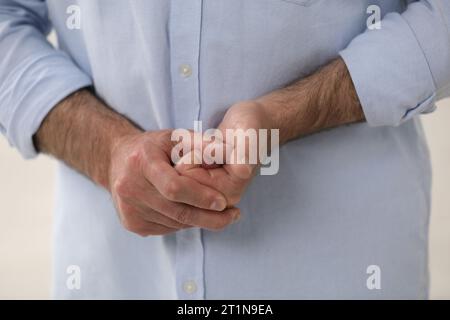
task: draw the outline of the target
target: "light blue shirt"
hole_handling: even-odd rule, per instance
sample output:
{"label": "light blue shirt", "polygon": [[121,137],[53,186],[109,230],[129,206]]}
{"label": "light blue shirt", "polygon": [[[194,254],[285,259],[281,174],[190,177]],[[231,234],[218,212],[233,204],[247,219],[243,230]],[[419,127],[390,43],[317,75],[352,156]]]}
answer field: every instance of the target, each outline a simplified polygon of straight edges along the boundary
{"label": "light blue shirt", "polygon": [[[91,84],[107,104],[148,130],[168,128],[192,128],[195,120],[202,120],[204,129],[216,126],[229,106],[239,101],[255,98],[303,77],[341,54],[348,66],[369,123],[345,126],[291,142],[280,150],[280,171],[276,176],[256,176],[239,206],[244,214],[240,222],[220,232],[191,229],[167,236],[143,238],[126,231],[120,224],[109,194],[72,169],[60,164],[57,187],[54,242],[54,293],[56,298],[150,298],[188,299],[237,298],[426,298],[428,282],[427,255],[427,233],[430,205],[430,166],[427,148],[417,114],[432,111],[437,100],[449,95],[450,71],[450,1],[355,0],[49,0],[0,0],[0,129],[11,143],[26,157],[36,156],[31,139],[49,110],[66,95]],[[380,30],[366,30],[367,8],[373,4],[379,5],[383,18]],[[73,11],[66,12],[69,5],[79,5],[81,29],[66,27]],[[54,49],[45,39],[52,26],[57,31],[60,50]],[[80,270],[80,289],[68,284],[73,270]],[[373,285],[374,275],[382,288]]]}

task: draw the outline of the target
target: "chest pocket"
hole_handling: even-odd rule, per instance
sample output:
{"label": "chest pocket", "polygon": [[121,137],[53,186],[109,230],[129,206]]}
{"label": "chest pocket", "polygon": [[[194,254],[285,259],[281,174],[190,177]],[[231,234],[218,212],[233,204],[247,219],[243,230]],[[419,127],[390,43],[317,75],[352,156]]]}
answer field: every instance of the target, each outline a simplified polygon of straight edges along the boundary
{"label": "chest pocket", "polygon": [[313,4],[313,3],[317,1],[318,0],[280,0],[282,1],[299,5],[304,6],[309,6]]}

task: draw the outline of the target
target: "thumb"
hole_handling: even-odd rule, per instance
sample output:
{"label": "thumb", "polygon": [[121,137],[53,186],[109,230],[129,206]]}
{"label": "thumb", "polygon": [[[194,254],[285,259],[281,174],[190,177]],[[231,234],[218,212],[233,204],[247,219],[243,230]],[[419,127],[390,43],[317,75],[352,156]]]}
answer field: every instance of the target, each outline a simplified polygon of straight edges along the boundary
{"label": "thumb", "polygon": [[194,168],[201,167],[202,161],[202,156],[200,151],[196,149],[194,149],[183,156],[175,165],[175,169],[179,172],[183,172]]}
{"label": "thumb", "polygon": [[[225,153],[225,160],[224,169],[231,175],[244,180],[249,179],[253,174],[257,166],[258,161],[256,153],[256,159],[254,154],[255,150],[251,150],[253,147],[257,149],[258,141],[252,141],[250,137],[248,141],[245,135],[245,131],[236,131],[231,135],[227,135],[227,130],[234,130],[232,129],[225,129],[221,128],[224,137]],[[243,133],[243,137],[238,136]]]}

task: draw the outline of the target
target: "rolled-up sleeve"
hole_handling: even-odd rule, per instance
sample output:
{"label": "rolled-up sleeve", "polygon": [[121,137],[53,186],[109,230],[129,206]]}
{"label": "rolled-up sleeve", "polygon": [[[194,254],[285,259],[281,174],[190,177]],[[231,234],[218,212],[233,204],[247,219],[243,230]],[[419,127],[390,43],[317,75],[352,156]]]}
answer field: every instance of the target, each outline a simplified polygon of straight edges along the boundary
{"label": "rolled-up sleeve", "polygon": [[416,115],[433,111],[437,100],[450,96],[450,1],[446,0],[429,0],[411,2],[403,13],[388,13],[381,22],[381,29],[368,30],[354,39],[340,54],[348,67],[368,123],[373,126],[396,126]]}
{"label": "rolled-up sleeve", "polygon": [[51,28],[48,18],[47,6],[44,0],[0,0],[0,130],[7,138],[12,146],[16,147],[24,157],[29,158],[33,157],[37,154],[33,144],[33,137],[46,115],[62,99],[78,89],[91,85],[91,79],[64,53],[54,48],[47,42],[46,37]]}

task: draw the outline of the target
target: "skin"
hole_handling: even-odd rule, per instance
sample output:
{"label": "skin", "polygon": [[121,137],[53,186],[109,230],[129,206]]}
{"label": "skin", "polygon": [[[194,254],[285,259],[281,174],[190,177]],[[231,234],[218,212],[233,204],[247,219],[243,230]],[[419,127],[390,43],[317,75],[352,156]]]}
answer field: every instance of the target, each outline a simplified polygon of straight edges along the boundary
{"label": "skin", "polygon": [[[170,154],[174,144],[170,139],[170,130],[145,132],[123,116],[112,110],[87,90],[81,90],[62,101],[48,114],[35,136],[35,144],[38,150],[56,157],[102,186],[110,192],[123,226],[129,231],[143,236],[168,234],[184,228],[197,227],[213,230],[220,230],[240,219],[240,210],[234,207],[240,200],[256,171],[256,165],[236,164],[225,164],[220,166],[186,165],[173,165],[170,160]],[[350,76],[344,62],[339,58],[311,75],[286,87],[254,100],[241,102],[230,107],[217,129],[280,129],[280,146],[291,140],[341,125],[364,121],[363,112]]]}

